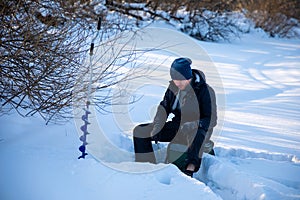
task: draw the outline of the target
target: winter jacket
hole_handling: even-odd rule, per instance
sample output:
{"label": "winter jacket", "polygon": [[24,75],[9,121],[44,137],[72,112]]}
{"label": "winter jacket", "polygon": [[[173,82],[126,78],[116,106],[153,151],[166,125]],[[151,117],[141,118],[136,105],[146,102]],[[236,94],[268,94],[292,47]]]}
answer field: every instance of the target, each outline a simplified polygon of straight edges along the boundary
{"label": "winter jacket", "polygon": [[162,128],[167,120],[167,118],[171,113],[175,114],[171,121],[182,124],[189,121],[198,121],[199,127],[205,130],[205,133],[209,129],[214,127],[217,123],[216,100],[214,91],[206,82],[204,73],[198,70],[192,69],[193,77],[190,86],[192,88],[188,90],[187,93],[179,103],[178,98],[178,94],[180,91],[173,81],[170,81],[168,88],[165,93],[163,100],[161,101],[154,119],[154,125],[158,130]]}

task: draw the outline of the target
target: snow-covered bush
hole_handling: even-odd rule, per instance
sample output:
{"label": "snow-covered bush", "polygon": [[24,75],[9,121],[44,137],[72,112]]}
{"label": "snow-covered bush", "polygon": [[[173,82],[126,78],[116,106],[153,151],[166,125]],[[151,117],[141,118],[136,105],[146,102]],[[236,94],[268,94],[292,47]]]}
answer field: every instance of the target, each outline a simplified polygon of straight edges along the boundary
{"label": "snow-covered bush", "polygon": [[295,38],[300,37],[298,30],[300,28],[300,24],[298,20],[294,18],[289,18],[285,15],[280,13],[277,13],[272,15],[269,13],[265,11],[255,11],[253,12],[248,14],[249,18],[251,18],[255,24],[255,28],[260,28],[264,30],[266,32],[272,37],[291,38]]}
{"label": "snow-covered bush", "polygon": [[299,1],[295,0],[268,0],[264,1],[256,0],[209,0],[205,1],[175,0],[177,1],[169,0],[165,1],[155,0],[150,1],[144,0],[128,0],[124,1],[118,0],[111,0],[106,2],[108,10],[116,11],[137,20],[137,24],[140,25],[146,21],[160,19],[164,20],[178,28],[180,30],[200,40],[211,41],[216,41],[231,40],[239,36],[240,34],[249,32],[251,28],[259,28],[267,32],[270,36],[289,37],[299,37],[299,12],[300,10]]}
{"label": "snow-covered bush", "polygon": [[194,14],[194,16],[189,16],[189,21],[183,21],[179,26],[181,31],[185,32],[194,37],[200,40],[209,41],[229,41],[235,38],[239,37],[240,33],[248,33],[251,27],[251,23],[242,13],[236,12],[227,12],[221,13],[205,10],[205,11]]}
{"label": "snow-covered bush", "polygon": [[[108,10],[121,13],[142,22],[147,22],[155,20],[163,20],[167,22],[180,30],[197,39],[208,41],[228,41],[239,36],[240,32],[245,29],[245,25],[241,26],[240,21],[246,21],[244,16],[240,13],[229,11],[220,12],[216,11],[211,11],[202,7],[198,8],[192,7],[195,5],[185,5],[181,2],[169,2],[167,1],[161,4],[147,3],[142,3],[142,7],[135,3],[119,3],[116,1],[110,1],[107,5]],[[243,20],[237,21],[236,19],[237,16]]]}
{"label": "snow-covered bush", "polygon": [[299,32],[300,25],[299,21],[300,3],[298,0],[269,0],[265,1],[253,0],[248,1],[244,0],[240,0],[240,7],[244,12],[246,16],[254,22],[255,28],[259,28],[263,30],[267,33],[272,37],[295,38],[300,37]]}

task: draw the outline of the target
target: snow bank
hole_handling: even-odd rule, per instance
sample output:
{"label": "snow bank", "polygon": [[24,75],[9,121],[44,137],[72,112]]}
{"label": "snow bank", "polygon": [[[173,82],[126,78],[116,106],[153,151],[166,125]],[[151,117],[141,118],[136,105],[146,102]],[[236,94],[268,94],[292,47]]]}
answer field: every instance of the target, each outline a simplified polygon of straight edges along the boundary
{"label": "snow bank", "polygon": [[[99,199],[210,199],[238,200],[277,199],[300,199],[300,151],[299,118],[300,114],[299,99],[300,74],[298,69],[300,62],[300,41],[261,38],[253,34],[231,44],[198,43],[208,54],[216,65],[223,82],[226,98],[226,104],[218,108],[226,111],[220,134],[214,135],[216,147],[216,158],[205,154],[200,170],[193,179],[183,175],[175,166],[162,164],[156,165],[136,163],[129,161],[117,163],[108,163],[98,162],[91,154],[84,160],[77,159],[80,153],[77,149],[80,145],[76,128],[73,122],[64,126],[54,125],[45,126],[38,118],[22,118],[16,115],[4,116],[0,118],[1,127],[0,134],[0,177],[0,199],[7,200],[22,200]],[[157,84],[152,91],[150,86],[138,87],[135,91],[145,96],[139,102],[129,108],[132,125],[150,120],[154,109],[154,105],[160,101],[164,91],[162,81],[156,78]],[[118,124],[112,115],[101,116],[102,128],[106,130],[107,138],[117,147],[124,150],[132,157],[133,149],[130,126]],[[207,62],[196,62],[193,66],[201,69],[207,67]],[[156,75],[168,73],[166,63]],[[213,73],[208,74],[208,81],[214,85]],[[107,156],[115,156],[111,151],[105,151]],[[143,173],[145,168],[152,168],[151,172]],[[136,173],[128,173],[128,168]],[[187,52],[181,49],[181,55]],[[216,83],[215,87],[222,87]]]}

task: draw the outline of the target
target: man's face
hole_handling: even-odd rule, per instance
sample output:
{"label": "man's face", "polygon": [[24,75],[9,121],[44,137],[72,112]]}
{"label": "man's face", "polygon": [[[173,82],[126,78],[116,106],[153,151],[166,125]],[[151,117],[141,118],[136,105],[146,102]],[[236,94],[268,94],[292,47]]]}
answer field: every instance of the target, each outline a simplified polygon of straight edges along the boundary
{"label": "man's face", "polygon": [[184,90],[190,83],[191,79],[187,80],[173,80],[174,84],[181,90]]}

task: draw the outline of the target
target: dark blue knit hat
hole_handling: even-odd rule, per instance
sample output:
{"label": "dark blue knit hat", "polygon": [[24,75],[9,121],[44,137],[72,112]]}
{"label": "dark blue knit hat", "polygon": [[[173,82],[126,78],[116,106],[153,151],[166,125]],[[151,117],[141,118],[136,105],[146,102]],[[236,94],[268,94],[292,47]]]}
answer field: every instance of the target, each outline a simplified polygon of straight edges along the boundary
{"label": "dark blue knit hat", "polygon": [[173,62],[170,69],[170,75],[173,81],[174,80],[187,80],[191,78],[192,78],[192,74],[191,63],[192,63],[191,59],[187,58],[178,58],[173,61]]}

